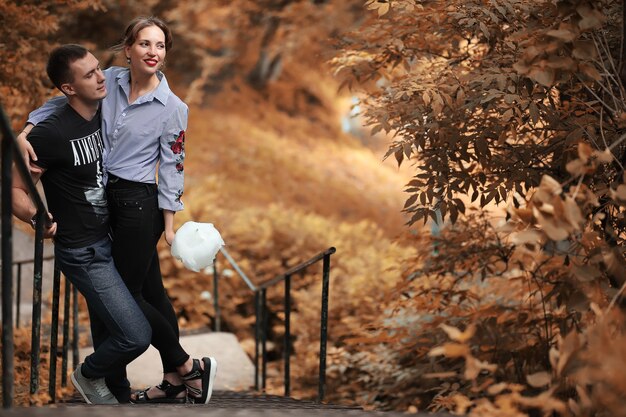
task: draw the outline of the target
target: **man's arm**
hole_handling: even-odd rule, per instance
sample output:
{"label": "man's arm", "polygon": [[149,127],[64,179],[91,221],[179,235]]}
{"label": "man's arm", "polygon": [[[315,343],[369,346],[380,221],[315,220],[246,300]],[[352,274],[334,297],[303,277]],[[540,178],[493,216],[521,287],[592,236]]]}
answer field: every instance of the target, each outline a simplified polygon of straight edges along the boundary
{"label": "man's arm", "polygon": [[[37,211],[35,206],[30,197],[28,189],[21,176],[14,165],[13,167],[12,174],[13,178],[12,191],[12,210],[14,215],[21,220],[33,227],[32,220]],[[56,222],[53,222],[49,228],[44,225],[44,238],[53,237],[56,233],[57,226]],[[31,173],[31,178],[36,185],[45,170],[40,168],[41,172]],[[50,219],[52,220],[51,214],[49,214]]]}

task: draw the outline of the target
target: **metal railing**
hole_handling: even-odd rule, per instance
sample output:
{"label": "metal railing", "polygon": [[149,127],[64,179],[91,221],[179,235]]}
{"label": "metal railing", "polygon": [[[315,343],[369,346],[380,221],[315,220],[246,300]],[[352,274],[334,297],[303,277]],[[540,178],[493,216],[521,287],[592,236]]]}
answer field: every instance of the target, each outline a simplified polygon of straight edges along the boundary
{"label": "metal railing", "polygon": [[[43,228],[50,225],[47,211],[31,177],[29,170],[19,153],[15,135],[2,105],[0,103],[0,130],[2,137],[0,148],[1,173],[0,178],[1,235],[2,325],[2,400],[3,408],[13,407],[14,397],[14,343],[13,320],[13,269],[16,264],[18,277],[17,282],[18,293],[16,326],[19,327],[22,264],[33,263],[33,294],[32,317],[31,348],[30,394],[36,394],[39,388],[39,374],[41,350],[42,278],[44,257],[43,252]],[[35,232],[34,259],[26,261],[13,262],[12,221],[12,167],[14,162],[16,167],[26,186],[37,211],[35,217],[36,221]],[[53,308],[50,343],[50,370],[49,393],[53,403],[56,397],[56,363],[58,351],[58,336],[60,285],[60,274],[55,264],[55,272],[53,280]],[[63,332],[64,338],[62,365],[62,384],[66,386],[67,360],[69,346],[70,294],[72,290],[66,279]],[[73,292],[74,314],[74,365],[78,362],[77,336],[77,293],[75,288]]]}
{"label": "metal railing", "polygon": [[[33,259],[26,259],[28,260],[13,261],[12,263],[15,268],[17,272],[16,282],[15,283],[16,287],[15,312],[15,327],[20,329],[21,321],[21,309],[22,279],[22,272],[25,266],[30,264],[34,264],[35,260]],[[43,256],[43,261],[48,261],[54,259],[54,255]]]}
{"label": "metal railing", "polygon": [[[267,305],[267,290],[277,284],[284,282],[284,315],[285,331],[283,339],[284,347],[283,355],[284,365],[284,395],[289,397],[291,388],[290,379],[291,307],[291,280],[293,275],[303,271],[310,266],[321,260],[323,261],[320,327],[320,353],[318,395],[317,401],[322,402],[325,394],[326,372],[326,357],[328,334],[328,305],[330,285],[330,256],[336,252],[335,247],[331,247],[270,280],[255,286],[224,248],[219,249],[221,253],[254,294],[255,312],[255,354],[254,363],[255,369],[254,384],[255,390],[259,390],[259,360],[261,360],[261,390],[266,390],[267,370],[267,344],[269,311]],[[214,306],[216,316],[214,330],[220,331],[221,321],[219,303],[219,278],[216,259],[213,266]]]}

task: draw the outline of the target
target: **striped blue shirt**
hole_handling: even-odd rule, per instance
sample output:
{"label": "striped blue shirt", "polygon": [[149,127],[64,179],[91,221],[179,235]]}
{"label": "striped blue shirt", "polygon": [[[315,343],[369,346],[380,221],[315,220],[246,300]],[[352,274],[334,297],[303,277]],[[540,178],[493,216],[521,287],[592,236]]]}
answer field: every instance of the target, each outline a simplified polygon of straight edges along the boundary
{"label": "striped blue shirt", "polygon": [[[121,178],[132,181],[147,183],[155,183],[158,169],[158,199],[160,208],[179,212],[184,207],[181,198],[183,193],[184,177],[183,163],[185,156],[184,145],[188,114],[188,106],[171,91],[165,77],[161,72],[157,73],[161,83],[154,90],[140,97],[129,105],[128,100],[130,93],[130,72],[127,68],[111,67],[104,71],[108,93],[102,104],[102,130],[105,146],[104,164],[107,172]],[[67,102],[66,96],[53,98],[29,115],[28,123],[36,124],[45,119]]]}

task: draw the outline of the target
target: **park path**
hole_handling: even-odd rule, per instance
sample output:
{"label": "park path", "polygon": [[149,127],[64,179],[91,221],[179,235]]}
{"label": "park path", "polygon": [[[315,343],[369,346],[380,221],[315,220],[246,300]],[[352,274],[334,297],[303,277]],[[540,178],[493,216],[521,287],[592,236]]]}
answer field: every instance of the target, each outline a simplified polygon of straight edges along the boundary
{"label": "park path", "polygon": [[409,414],[393,412],[368,411],[348,406],[325,404],[320,404],[310,401],[298,400],[290,398],[246,392],[216,391],[208,405],[183,404],[179,405],[127,405],[105,406],[90,406],[75,398],[71,402],[50,406],[34,408],[15,408],[8,411],[0,411],[0,415],[9,417],[14,416],[35,417],[39,416],[54,417],[76,417],[80,416],[99,417],[168,417],[172,416],[179,417],[209,416],[216,417],[290,417],[294,416],[313,417],[321,416],[340,417],[453,417],[445,413],[429,414],[425,413]]}

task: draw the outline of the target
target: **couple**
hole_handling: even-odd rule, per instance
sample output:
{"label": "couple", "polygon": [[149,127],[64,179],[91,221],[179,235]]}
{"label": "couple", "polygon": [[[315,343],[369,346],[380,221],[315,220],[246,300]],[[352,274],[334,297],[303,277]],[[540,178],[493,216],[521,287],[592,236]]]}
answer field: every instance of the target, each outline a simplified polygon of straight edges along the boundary
{"label": "couple", "polygon": [[[173,402],[209,403],[217,366],[215,358],[192,359],[180,345],[177,318],[163,286],[156,246],[162,232],[170,246],[174,237],[174,213],[182,209],[184,142],[188,108],[169,88],[164,75],[159,71],[172,44],[171,32],[162,20],[151,17],[136,19],[130,23],[118,48],[125,53],[130,68],[113,67],[102,71],[96,58],[81,45],[64,45],[52,51],[47,66],[48,77],[65,96],[53,99],[29,116],[28,124],[18,138],[21,147],[33,162],[31,176],[36,183],[41,178],[50,210],[56,221],[44,231],[46,237],[54,237],[56,259],[62,271],[84,296],[89,309],[94,350],[72,374],[72,382],[87,402],[97,404]],[[164,374],[162,383],[131,395],[125,366],[145,351],[151,343],[157,348],[161,356]],[[13,213],[22,220],[33,224],[35,209],[19,176],[14,174]],[[155,180],[158,165],[158,187]]]}

